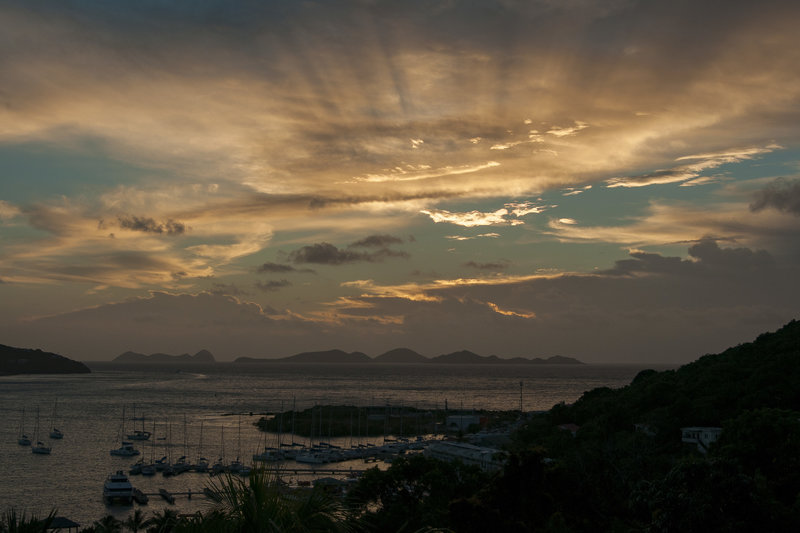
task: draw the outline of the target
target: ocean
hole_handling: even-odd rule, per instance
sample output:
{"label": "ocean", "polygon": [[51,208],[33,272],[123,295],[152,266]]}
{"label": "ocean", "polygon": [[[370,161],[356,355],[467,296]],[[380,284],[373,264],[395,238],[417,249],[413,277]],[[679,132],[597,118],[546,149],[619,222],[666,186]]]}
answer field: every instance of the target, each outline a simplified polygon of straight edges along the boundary
{"label": "ocean", "polygon": [[[317,365],[297,364],[227,364],[182,366],[160,365],[120,365],[112,363],[88,363],[93,373],[76,375],[33,375],[0,377],[0,490],[0,512],[13,508],[44,515],[52,509],[85,527],[109,513],[123,520],[138,506],[106,506],[101,498],[104,479],[115,470],[126,470],[138,459],[111,456],[109,451],[120,446],[123,433],[143,428],[156,436],[149,442],[135,443],[145,459],[185,455],[192,461],[202,454],[212,462],[223,455],[228,461],[238,456],[249,464],[251,455],[276,444],[278,436],[257,431],[254,424],[263,413],[305,409],[315,405],[402,406],[431,409],[436,408],[510,410],[519,409],[521,398],[524,411],[545,411],[560,402],[574,402],[586,391],[599,387],[619,388],[628,384],[643,367],[630,365],[502,365],[356,364]],[[163,487],[172,492],[201,492],[209,480],[208,474],[188,473],[166,479],[160,473],[150,479],[131,475],[132,484],[148,494]],[[16,443],[21,427],[33,439],[38,415],[39,438],[52,448],[51,455],[37,455]],[[181,495],[173,507],[184,514],[204,509],[208,502],[198,495],[191,499]],[[148,514],[169,506],[154,495],[143,509]],[[62,441],[47,438],[53,424],[65,433]],[[362,461],[352,461],[334,466],[343,469],[364,469]]]}

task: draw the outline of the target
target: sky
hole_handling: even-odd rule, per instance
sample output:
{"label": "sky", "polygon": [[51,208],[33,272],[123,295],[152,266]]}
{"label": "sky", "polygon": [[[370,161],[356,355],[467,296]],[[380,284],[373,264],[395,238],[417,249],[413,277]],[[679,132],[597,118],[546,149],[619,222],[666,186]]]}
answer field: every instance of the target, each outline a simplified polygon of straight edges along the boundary
{"label": "sky", "polygon": [[221,361],[243,356],[268,358],[334,348],[376,355],[401,346],[431,356],[463,349],[506,357],[572,356],[588,363],[683,363],[746,341],[800,317],[800,5],[796,2],[607,0],[194,2],[0,1],[0,344],[52,350],[79,360],[108,360],[125,351],[183,353],[208,349]]}

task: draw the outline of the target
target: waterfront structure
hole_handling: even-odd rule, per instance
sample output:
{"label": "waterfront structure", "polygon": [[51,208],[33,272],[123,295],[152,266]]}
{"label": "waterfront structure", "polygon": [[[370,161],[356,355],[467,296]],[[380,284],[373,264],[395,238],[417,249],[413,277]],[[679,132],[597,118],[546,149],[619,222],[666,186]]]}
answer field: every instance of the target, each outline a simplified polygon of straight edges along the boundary
{"label": "waterfront structure", "polygon": [[460,461],[468,465],[476,465],[486,471],[496,471],[502,469],[505,463],[505,452],[497,449],[478,446],[466,443],[447,441],[438,441],[429,444],[423,453],[426,457],[434,458],[448,462]]}

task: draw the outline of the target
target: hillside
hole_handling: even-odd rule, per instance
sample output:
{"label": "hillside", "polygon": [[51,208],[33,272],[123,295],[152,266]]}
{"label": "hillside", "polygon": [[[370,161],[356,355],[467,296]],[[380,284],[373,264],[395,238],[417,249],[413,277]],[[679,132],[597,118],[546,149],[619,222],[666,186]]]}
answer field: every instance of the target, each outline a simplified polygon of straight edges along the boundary
{"label": "hillside", "polygon": [[651,370],[642,371],[629,386],[618,390],[598,389],[587,393],[563,414],[579,424],[600,417],[617,427],[638,423],[646,423],[663,431],[676,431],[680,426],[695,425],[719,426],[727,419],[745,410],[759,408],[800,409],[800,322],[793,321],[776,332],[762,334],[755,341],[730,348],[718,354],[708,354],[676,370],[658,372]]}
{"label": "hillside", "polygon": [[271,359],[244,357],[240,357],[234,360],[234,363],[292,363],[315,364],[342,363],[368,363],[372,361],[370,357],[360,352],[354,352],[348,353],[337,349],[332,350],[311,352],[305,352],[282,358]]}
{"label": "hillside", "polygon": [[407,348],[397,348],[372,358],[361,352],[354,352],[348,353],[338,349],[314,352],[306,352],[287,357],[270,359],[263,358],[241,357],[235,359],[235,363],[321,363],[400,363],[467,364],[585,364],[576,359],[560,356],[554,356],[546,359],[538,358],[531,359],[519,357],[507,359],[493,355],[489,356],[482,356],[466,350],[441,355],[429,358]]}
{"label": "hillside", "polygon": [[136,364],[143,363],[155,363],[159,364],[166,363],[196,364],[201,363],[212,363],[216,362],[214,357],[208,350],[202,350],[193,355],[187,354],[173,355],[161,353],[156,353],[148,355],[129,351],[119,355],[112,361],[119,363],[132,363]]}
{"label": "hillside", "polygon": [[410,349],[404,348],[396,348],[375,357],[374,361],[378,363],[423,363],[428,361],[428,359],[420,354]]}
{"label": "hillside", "polygon": [[[733,347],[717,354],[708,354],[674,371],[642,370],[629,385],[620,389],[599,388],[586,392],[574,405],[557,404],[549,412],[533,415],[514,435],[514,449],[523,462],[514,468],[531,468],[541,482],[521,495],[510,470],[475,509],[460,509],[464,514],[502,505],[510,498],[526,502],[517,509],[543,501],[550,502],[546,508],[539,508],[543,520],[555,514],[568,518],[566,531],[800,531],[800,457],[797,453],[800,432],[800,322],[792,321],[777,331],[760,335],[754,341]],[[683,442],[682,428],[695,426],[721,428],[718,440],[700,448],[695,442]],[[512,508],[497,518],[511,523],[521,515]]]}
{"label": "hillside", "polygon": [[4,345],[0,345],[0,375],[29,374],[56,374],[79,373],[90,373],[90,369],[82,363],[54,353],[46,352],[36,349],[17,348]]}

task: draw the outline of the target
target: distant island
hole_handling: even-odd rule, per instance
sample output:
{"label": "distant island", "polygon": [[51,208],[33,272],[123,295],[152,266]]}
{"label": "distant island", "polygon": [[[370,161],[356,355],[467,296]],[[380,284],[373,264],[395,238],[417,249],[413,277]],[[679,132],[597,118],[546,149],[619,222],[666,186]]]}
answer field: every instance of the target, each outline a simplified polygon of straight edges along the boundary
{"label": "distant island", "polygon": [[214,357],[208,350],[202,350],[193,355],[186,353],[179,355],[173,355],[162,353],[156,353],[147,355],[130,351],[121,354],[112,360],[113,362],[120,363],[158,363],[156,364],[167,363],[196,364],[200,363],[207,364],[216,362]]}
{"label": "distant island", "polygon": [[54,353],[47,352],[37,349],[18,348],[4,345],[0,345],[0,375],[37,374],[60,374],[91,373],[90,369],[82,363]]}
{"label": "distant island", "polygon": [[520,357],[510,358],[501,358],[495,355],[483,356],[465,350],[437,356],[429,358],[407,348],[396,348],[373,358],[361,352],[352,352],[348,353],[338,349],[314,352],[305,352],[287,357],[268,359],[264,358],[242,357],[235,359],[233,363],[313,363],[317,364],[328,363],[414,363],[439,364],[562,364],[579,365],[584,363],[576,359],[557,355],[545,359],[536,357],[532,359]]}

